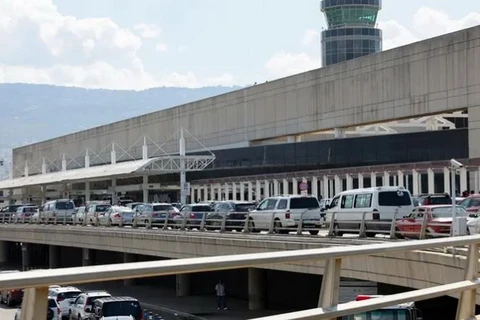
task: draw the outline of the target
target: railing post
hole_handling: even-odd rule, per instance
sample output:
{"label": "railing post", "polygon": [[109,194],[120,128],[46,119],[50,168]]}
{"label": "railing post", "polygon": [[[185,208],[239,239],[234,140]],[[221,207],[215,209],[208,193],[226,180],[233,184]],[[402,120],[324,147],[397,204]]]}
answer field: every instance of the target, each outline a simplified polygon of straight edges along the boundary
{"label": "railing post", "polygon": [[67,224],[67,213],[64,214],[63,225],[65,225]]}
{"label": "railing post", "polygon": [[366,237],[366,223],[365,221],[367,212],[363,212],[362,214],[362,218],[360,226],[359,235],[360,238],[362,238]]}
{"label": "railing post", "polygon": [[[150,212],[147,225],[146,226],[147,229],[151,229],[152,227],[152,223],[153,219],[152,217],[152,213]],[[165,218],[168,222],[168,216],[167,216]]]}
{"label": "railing post", "polygon": [[334,234],[334,228],[336,212],[333,212],[332,215],[330,223],[329,228],[328,236],[332,237]]}
{"label": "railing post", "polygon": [[396,222],[398,214],[398,211],[395,211],[394,215],[392,219],[392,222],[390,232],[390,239],[396,239]]}
{"label": "railing post", "polygon": [[57,223],[57,215],[54,211],[53,215],[54,213],[54,219],[53,224],[56,225]]}
{"label": "railing post", "polygon": [[202,216],[202,219],[200,224],[199,231],[205,231],[205,226],[207,214],[205,211]]}
{"label": "railing post", "polygon": [[249,227],[250,211],[251,210],[248,210],[245,220],[244,228],[243,233],[248,233],[250,232]]}
{"label": "railing post", "polygon": [[25,224],[25,214],[22,215],[22,219],[21,223],[24,224]]}
{"label": "railing post", "polygon": [[2,215],[2,224],[5,224],[5,217],[6,213],[5,211]]}
{"label": "railing post", "polygon": [[107,219],[107,227],[111,227],[111,221],[109,216]]}
{"label": "railing post", "polygon": [[163,230],[168,230],[168,224],[169,220],[167,216],[166,215],[164,222]]}
{"label": "railing post", "polygon": [[[24,290],[21,312],[21,320],[26,320],[45,319],[45,313],[48,308],[48,287],[41,287],[39,288],[28,288]],[[43,314],[43,318],[39,316]]]}
{"label": "railing post", "polygon": [[423,218],[422,223],[422,224],[420,232],[419,239],[422,240],[426,238],[427,222],[427,215],[425,211]]}
{"label": "railing post", "polygon": [[87,225],[87,213],[88,213],[86,209],[85,209],[83,217],[82,225],[85,226]]}
{"label": "railing post", "polygon": [[[325,267],[322,282],[318,305],[319,308],[330,308],[335,306],[338,304],[339,294],[341,267],[342,259],[330,259],[325,262]],[[337,320],[335,319],[328,319],[331,320]]]}
{"label": "railing post", "polygon": [[[473,319],[475,316],[476,303],[476,299],[477,289],[466,291],[461,292],[460,297],[458,303],[457,311],[456,320],[462,320]],[[471,280],[475,279],[478,275],[479,253],[480,245],[477,243],[469,245],[468,254],[466,261],[465,272],[464,280]]]}
{"label": "railing post", "polygon": [[222,220],[220,232],[225,232],[226,230],[226,225],[227,215],[229,214],[225,213]]}
{"label": "railing post", "polygon": [[302,212],[301,213],[298,226],[297,229],[297,235],[302,235],[303,227],[303,218],[304,214],[306,211],[306,210]]}
{"label": "railing post", "polygon": [[181,229],[183,232],[186,228],[188,218],[188,214],[186,212],[185,214],[182,221]]}
{"label": "railing post", "polygon": [[122,228],[123,226],[123,213],[121,214],[120,215],[119,228]]}
{"label": "railing post", "polygon": [[132,223],[132,228],[137,228],[138,224],[138,216],[139,215],[135,216],[135,213],[132,219],[133,220]]}
{"label": "railing post", "polygon": [[274,226],[275,216],[275,212],[272,212],[271,220],[268,233],[271,234],[275,233],[274,232]]}
{"label": "railing post", "polygon": [[9,219],[8,223],[10,224],[12,219],[12,214],[13,213],[9,212]]}

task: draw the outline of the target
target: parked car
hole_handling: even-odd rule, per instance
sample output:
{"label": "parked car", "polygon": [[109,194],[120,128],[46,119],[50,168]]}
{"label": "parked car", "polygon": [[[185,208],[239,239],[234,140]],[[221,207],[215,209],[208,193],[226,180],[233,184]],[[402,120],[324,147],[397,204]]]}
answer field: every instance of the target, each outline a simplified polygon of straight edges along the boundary
{"label": "parked car", "polygon": [[31,218],[31,217],[34,213],[39,212],[39,210],[37,206],[20,206],[22,207],[18,207],[16,212],[12,215],[12,221],[16,223],[19,222],[26,222],[26,223],[30,222]]}
{"label": "parked car", "polygon": [[76,300],[71,302],[69,309],[69,320],[86,320],[90,318],[93,313],[93,306],[95,301],[99,299],[106,298],[111,296],[108,292],[104,291],[89,291],[80,294],[76,299]]}
{"label": "parked car", "polygon": [[173,224],[176,216],[179,215],[171,204],[165,203],[154,203],[150,204],[145,204],[137,207],[132,222],[138,225],[148,225],[150,218],[152,221],[152,223],[165,223],[166,218],[168,220],[168,224]]}
{"label": "parked car", "polygon": [[143,318],[143,314],[141,306],[138,300],[134,298],[128,297],[110,297],[106,298],[97,299],[94,303],[93,308],[93,313],[90,318],[92,320],[133,320],[140,320]]}
{"label": "parked car", "polygon": [[[11,290],[6,290],[0,291],[0,303],[4,303],[10,307],[14,305],[19,304],[22,302],[23,294],[23,289],[9,289]],[[17,270],[7,270],[5,271],[1,271],[0,274],[2,274],[17,273],[21,271]]]}
{"label": "parked car", "polygon": [[[62,320],[61,310],[56,300],[52,297],[48,297],[48,306],[46,314],[46,320]],[[21,318],[21,308],[19,308],[16,312],[14,319],[15,320],[20,320]]]}
{"label": "parked car", "polygon": [[233,229],[237,231],[241,231],[245,225],[245,221],[248,212],[256,209],[256,205],[254,202],[238,201],[225,201],[216,203],[213,211],[207,215],[207,226],[214,226],[218,227],[222,225],[222,221],[226,216],[226,229]]}
{"label": "parked car", "polygon": [[22,204],[8,205],[0,209],[0,219],[5,219],[5,221],[8,221],[11,215],[12,217],[19,207],[26,206],[37,206],[34,204],[27,203],[29,204]]}
{"label": "parked car", "polygon": [[181,207],[180,214],[174,217],[174,220],[177,225],[181,225],[184,223],[185,217],[187,218],[186,225],[187,228],[194,227],[198,227],[200,226],[204,216],[205,216],[205,222],[208,213],[212,212],[211,206],[207,204],[191,204]]}
{"label": "parked car", "polygon": [[120,222],[122,222],[122,225],[131,225],[132,221],[135,211],[127,207],[117,206],[112,206],[105,212],[99,213],[97,217],[100,225],[108,225],[110,222],[110,225],[120,225]]}
{"label": "parked car", "polygon": [[55,299],[59,306],[61,311],[62,317],[68,317],[71,303],[82,293],[78,288],[74,287],[49,287],[49,296]]}
{"label": "parked car", "polygon": [[459,202],[459,205],[464,207],[469,213],[476,213],[479,211],[480,207],[480,194],[474,194],[464,199],[463,201]]}
{"label": "parked car", "polygon": [[[409,191],[402,187],[376,187],[372,188],[368,188],[351,190],[340,193],[333,198],[331,204],[327,207],[326,216],[326,221],[328,224],[333,223],[334,233],[338,236],[342,236],[345,230],[360,230],[360,226],[364,213],[366,214],[365,219],[366,222],[367,236],[374,237],[378,231],[389,231],[395,214],[399,218],[410,214],[414,207],[411,195]],[[335,213],[334,221],[332,221],[333,213]]]}
{"label": "parked car", "polygon": [[105,213],[107,211],[112,207],[111,204],[104,201],[99,201],[101,202],[92,202],[88,203],[86,209],[87,213],[85,219],[87,220],[86,223],[91,225],[97,223],[98,219],[97,219],[99,214]]}
{"label": "parked car", "polygon": [[[426,234],[431,237],[446,236],[450,235],[452,222],[452,205],[431,205],[427,206],[423,206],[417,207],[407,216],[396,221],[397,237],[415,238],[419,237],[424,219],[426,218]],[[460,206],[456,206],[456,213],[457,217],[467,217],[468,214],[464,208]]]}
{"label": "parked car", "polygon": [[86,207],[84,206],[80,206],[75,209],[75,213],[73,218],[74,222],[74,224],[82,224],[86,217]]}
{"label": "parked car", "polygon": [[273,227],[276,233],[287,233],[297,227],[300,221],[300,218],[303,212],[303,226],[310,228],[309,232],[313,235],[318,234],[321,226],[320,207],[318,200],[315,196],[309,196],[292,195],[288,196],[280,196],[267,198],[261,202],[256,209],[250,212],[249,219],[249,229],[254,232],[262,230],[269,230],[273,215],[274,223]]}
{"label": "parked car", "polygon": [[64,221],[71,222],[73,221],[73,216],[75,212],[75,206],[73,201],[68,199],[63,199],[59,200],[55,200],[46,202],[43,208],[43,212],[42,216],[46,218],[49,222],[56,218],[59,223]]}
{"label": "parked car", "polygon": [[413,197],[414,205],[415,206],[439,205],[447,205],[452,204],[452,199],[449,194],[444,193],[442,194],[423,194]]}

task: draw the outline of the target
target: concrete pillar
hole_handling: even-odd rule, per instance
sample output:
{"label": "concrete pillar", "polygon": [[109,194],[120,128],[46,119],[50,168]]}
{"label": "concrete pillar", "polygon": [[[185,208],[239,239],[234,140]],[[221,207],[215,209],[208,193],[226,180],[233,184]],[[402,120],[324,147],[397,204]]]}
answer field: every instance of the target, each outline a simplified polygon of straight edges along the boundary
{"label": "concrete pillar", "polygon": [[90,266],[94,264],[93,257],[93,253],[91,249],[86,248],[82,248],[82,265],[85,266]]}
{"label": "concrete pillar", "polygon": [[264,198],[266,198],[270,197],[270,182],[267,180],[265,180],[264,183]]}
{"label": "concrete pillar", "polygon": [[377,186],[376,179],[376,173],[372,172],[371,175],[371,187],[375,187]]}
{"label": "concrete pillar", "polygon": [[27,243],[22,243],[22,248],[21,246],[22,252],[22,270],[25,271],[29,270],[32,267],[31,258],[32,245]]}
{"label": "concrete pillar", "polygon": [[223,200],[222,197],[222,188],[221,184],[217,184],[217,189],[216,187],[217,191],[216,194],[216,198],[218,201],[222,201]]}
{"label": "concrete pillar", "polygon": [[450,169],[448,168],[443,168],[444,184],[444,193],[452,194],[451,193],[451,187],[450,178],[451,174],[450,173]]}
{"label": "concrete pillar", "polygon": [[179,297],[185,297],[190,295],[191,287],[190,274],[180,274],[176,275],[176,296]]}
{"label": "concrete pillar", "polygon": [[245,201],[245,182],[240,182],[240,201]]}
{"label": "concrete pillar", "polygon": [[413,194],[414,196],[418,196],[420,194],[419,189],[419,175],[417,171],[416,170],[412,170],[412,186]]}
{"label": "concrete pillar", "polygon": [[419,194],[422,194],[423,192],[423,187],[422,183],[423,181],[422,177],[423,175],[420,171],[418,174],[418,184]]}
{"label": "concrete pillar", "polygon": [[251,181],[250,180],[247,184],[248,190],[248,201],[253,201],[253,185]]}
{"label": "concrete pillar", "polygon": [[335,181],[334,179],[330,179],[329,182],[329,198],[333,198],[335,195]]}
{"label": "concrete pillar", "polygon": [[8,261],[8,242],[6,241],[0,241],[0,266],[7,263]]}
{"label": "concrete pillar", "polygon": [[389,172],[385,171],[384,173],[383,180],[383,186],[387,187],[390,186],[390,176]]}
{"label": "concrete pillar", "polygon": [[364,188],[364,178],[363,174],[358,174],[358,188],[360,189]]}
{"label": "concrete pillar", "polygon": [[46,201],[46,191],[47,187],[46,185],[42,185],[41,188],[41,204],[44,205]]}
{"label": "concrete pillar", "polygon": [[317,177],[313,177],[312,180],[311,184],[312,188],[311,186],[312,191],[312,195],[318,198],[319,197],[318,186],[318,181]]}
{"label": "concrete pillar", "polygon": [[225,183],[224,188],[223,195],[224,193],[224,200],[228,201],[231,200],[230,197],[230,189],[228,183]]}
{"label": "concrete pillar", "polygon": [[343,182],[341,178],[337,175],[335,177],[334,196],[338,194],[343,191]]}
{"label": "concrete pillar", "polygon": [[299,194],[298,189],[298,182],[296,178],[292,178],[292,184],[293,188],[292,191],[293,195],[297,195]]}
{"label": "concrete pillar", "polygon": [[479,177],[480,171],[475,171],[474,174],[474,185],[473,192],[474,190],[475,194],[478,194],[479,192],[480,187],[479,185],[480,181]]}
{"label": "concrete pillar", "polygon": [[346,184],[347,190],[352,190],[353,188],[353,179],[351,175],[347,174],[346,177]]}
{"label": "concrete pillar", "polygon": [[112,192],[112,205],[116,205],[118,202],[117,191],[116,193],[117,180],[118,179],[114,178],[112,180],[112,188],[111,186]]}
{"label": "concrete pillar", "polygon": [[232,183],[232,199],[233,201],[237,201],[238,200],[237,189],[237,185],[236,183]]}
{"label": "concrete pillar", "polygon": [[256,201],[260,201],[262,199],[261,196],[261,182],[258,180],[256,180],[256,188],[255,193],[256,197]]}
{"label": "concrete pillar", "polygon": [[203,195],[203,199],[204,201],[208,201],[209,200],[208,191],[208,186],[206,185],[204,186]]}
{"label": "concrete pillar", "polygon": [[[138,255],[129,253],[124,253],[123,258],[124,263],[133,263],[138,261]],[[124,281],[123,279],[124,285],[125,286],[131,286],[135,285],[135,279],[125,279]]]}
{"label": "concrete pillar", "polygon": [[211,184],[210,187],[210,199],[208,200],[214,201],[215,199],[215,188],[214,184]]}
{"label": "concrete pillar", "polygon": [[434,171],[430,168],[427,170],[428,180],[428,193],[430,194],[434,194],[435,192],[435,175]]}
{"label": "concrete pillar", "polygon": [[265,308],[266,294],[266,270],[262,269],[254,268],[248,268],[248,292],[249,306],[249,310],[253,311],[257,310],[261,310]]}
{"label": "concrete pillar", "polygon": [[324,176],[323,179],[323,197],[326,198],[330,198],[329,187],[329,180],[328,176]]}
{"label": "concrete pillar", "polygon": [[49,252],[48,256],[49,262],[49,268],[52,269],[59,268],[60,266],[60,247],[53,245],[49,245]]}
{"label": "concrete pillar", "polygon": [[279,181],[277,180],[273,180],[273,190],[274,196],[278,196],[280,194],[279,189]]}
{"label": "concrete pillar", "polygon": [[467,173],[467,169],[465,168],[461,168],[460,171],[460,194],[464,191],[471,191],[468,190]]}
{"label": "concrete pillar", "polygon": [[283,189],[282,193],[283,195],[287,195],[291,194],[289,192],[289,184],[287,179],[283,179]]}
{"label": "concrete pillar", "polygon": [[397,178],[398,176],[397,180],[398,178],[397,185],[400,187],[405,187],[404,179],[404,175],[403,171],[400,171],[400,169],[397,173]]}
{"label": "concrete pillar", "polygon": [[85,202],[86,202],[85,204],[90,201],[90,182],[86,181],[88,182],[85,182]]}
{"label": "concrete pillar", "polygon": [[148,203],[149,197],[148,179],[148,176],[144,175],[143,177],[142,192],[142,200],[144,203]]}

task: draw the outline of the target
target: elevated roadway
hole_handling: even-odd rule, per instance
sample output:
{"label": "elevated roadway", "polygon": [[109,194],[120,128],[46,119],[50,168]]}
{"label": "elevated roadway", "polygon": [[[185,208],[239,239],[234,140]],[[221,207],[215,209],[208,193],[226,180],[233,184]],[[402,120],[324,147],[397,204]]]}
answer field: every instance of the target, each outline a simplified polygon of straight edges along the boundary
{"label": "elevated roadway", "polygon": [[[368,244],[399,240],[382,239],[330,238],[319,236],[307,236],[233,233],[223,234],[215,232],[173,231],[103,227],[43,225],[23,225],[5,224],[0,226],[0,240],[18,242],[70,247],[155,256],[165,258],[185,258],[267,252]],[[440,247],[438,251],[416,251],[399,253],[377,254],[371,256],[348,258],[342,261],[342,276],[344,277],[391,284],[406,287],[419,289],[463,280],[465,257],[461,255],[444,254]],[[263,267],[269,269],[322,275],[324,271],[324,261],[308,261],[275,265],[267,265]],[[480,304],[479,296],[476,302]]]}

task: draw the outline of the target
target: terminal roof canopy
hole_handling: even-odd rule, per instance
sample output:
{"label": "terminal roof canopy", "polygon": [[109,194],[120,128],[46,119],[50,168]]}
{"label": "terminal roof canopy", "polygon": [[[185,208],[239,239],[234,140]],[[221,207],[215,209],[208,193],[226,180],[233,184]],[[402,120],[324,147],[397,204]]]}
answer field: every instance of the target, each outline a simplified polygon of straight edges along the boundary
{"label": "terminal roof canopy", "polygon": [[159,157],[141,160],[130,161],[113,164],[103,165],[56,172],[34,175],[26,177],[15,178],[10,180],[0,181],[0,190],[21,188],[25,187],[43,185],[52,185],[71,182],[82,182],[91,180],[95,180],[126,176],[133,176],[180,172],[180,159],[185,159],[185,171],[199,171],[204,169],[216,158],[213,156],[167,156],[165,157]]}

